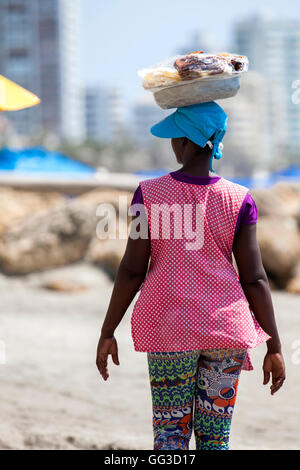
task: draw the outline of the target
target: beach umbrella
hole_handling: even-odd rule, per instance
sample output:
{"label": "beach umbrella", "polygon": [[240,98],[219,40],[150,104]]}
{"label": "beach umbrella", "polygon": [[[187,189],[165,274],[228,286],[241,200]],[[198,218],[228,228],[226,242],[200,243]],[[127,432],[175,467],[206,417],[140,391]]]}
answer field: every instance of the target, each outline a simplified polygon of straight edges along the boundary
{"label": "beach umbrella", "polygon": [[28,108],[39,104],[40,100],[37,96],[13,82],[4,77],[0,75],[0,111],[13,111]]}

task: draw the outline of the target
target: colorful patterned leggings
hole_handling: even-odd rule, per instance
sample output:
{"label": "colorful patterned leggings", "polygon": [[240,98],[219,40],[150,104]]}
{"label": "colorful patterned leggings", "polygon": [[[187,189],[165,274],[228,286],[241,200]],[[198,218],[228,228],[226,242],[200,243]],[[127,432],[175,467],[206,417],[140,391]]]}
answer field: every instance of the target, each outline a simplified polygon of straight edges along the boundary
{"label": "colorful patterned leggings", "polygon": [[188,450],[193,427],[195,436],[197,450],[227,450],[229,446],[229,438],[231,422],[236,396],[239,377],[247,349],[208,349],[202,350],[179,352],[152,352],[147,354],[152,396],[153,410],[154,450],[170,450],[175,449]]}

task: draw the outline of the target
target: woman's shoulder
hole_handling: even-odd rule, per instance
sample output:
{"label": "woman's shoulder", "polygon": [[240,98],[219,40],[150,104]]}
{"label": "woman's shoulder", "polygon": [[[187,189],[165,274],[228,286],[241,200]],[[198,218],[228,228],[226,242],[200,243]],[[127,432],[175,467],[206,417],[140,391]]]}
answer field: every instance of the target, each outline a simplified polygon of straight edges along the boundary
{"label": "woman's shoulder", "polygon": [[221,181],[224,187],[228,187],[230,189],[234,190],[238,191],[237,190],[247,193],[249,190],[249,188],[241,184],[234,181],[232,181],[226,178],[222,177],[220,181]]}
{"label": "woman's shoulder", "polygon": [[135,190],[132,200],[131,205],[139,203],[143,203],[143,190],[150,188],[152,188],[158,186],[162,183],[165,183],[165,180],[168,179],[168,173],[167,175],[163,175],[158,177],[145,179],[140,181],[138,186]]}
{"label": "woman's shoulder", "polygon": [[139,185],[142,187],[144,186],[148,186],[159,185],[163,182],[170,179],[170,174],[168,173],[157,177],[145,179],[145,180],[140,181]]}

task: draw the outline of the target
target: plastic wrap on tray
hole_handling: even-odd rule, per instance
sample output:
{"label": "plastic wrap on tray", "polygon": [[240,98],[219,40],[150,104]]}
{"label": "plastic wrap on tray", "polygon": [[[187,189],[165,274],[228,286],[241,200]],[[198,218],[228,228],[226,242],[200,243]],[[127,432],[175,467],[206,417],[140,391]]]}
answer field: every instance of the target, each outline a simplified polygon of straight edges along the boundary
{"label": "plastic wrap on tray", "polygon": [[237,55],[224,52],[215,54],[209,54],[202,51],[197,51],[183,55],[178,55],[161,61],[146,69],[142,69],[137,72],[142,79],[142,86],[147,90],[151,91],[157,103],[161,108],[165,109],[231,97],[237,93],[240,87],[240,75],[248,70],[248,60],[246,56]]}
{"label": "plastic wrap on tray", "polygon": [[200,80],[207,79],[222,79],[229,78],[236,74],[248,71],[248,57],[235,54],[225,53],[209,54],[201,51],[197,51],[188,54],[175,56],[164,60],[155,64],[148,68],[139,70],[137,74],[143,79],[142,86],[151,91],[156,91],[163,88],[173,86],[196,79]]}

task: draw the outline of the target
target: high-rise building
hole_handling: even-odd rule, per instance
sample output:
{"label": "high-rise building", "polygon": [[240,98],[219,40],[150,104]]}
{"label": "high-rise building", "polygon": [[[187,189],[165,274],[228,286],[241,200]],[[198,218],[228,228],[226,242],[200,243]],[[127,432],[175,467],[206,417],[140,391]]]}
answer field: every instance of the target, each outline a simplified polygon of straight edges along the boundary
{"label": "high-rise building", "polygon": [[150,132],[150,129],[154,124],[173,112],[174,112],[174,109],[163,110],[156,104],[152,94],[148,92],[145,92],[137,98],[135,103],[133,107],[133,135],[137,142],[145,144],[149,143],[155,139]]}
{"label": "high-rise building", "polygon": [[40,107],[9,114],[9,118],[20,135],[30,135],[43,131],[51,132],[61,138],[81,140],[84,132],[84,106],[79,77],[79,54],[78,35],[79,7],[78,0],[0,0],[0,73],[38,94],[42,101]]}
{"label": "high-rise building", "polygon": [[86,133],[86,137],[93,140],[98,141],[110,142],[116,140],[125,130],[124,105],[120,89],[117,87],[109,86],[96,86],[87,88],[85,95],[85,111]]}
{"label": "high-rise building", "polygon": [[219,162],[222,167],[222,171],[226,170],[227,174],[248,177],[253,173],[266,168],[270,152],[267,128],[267,115],[268,111],[267,98],[268,83],[266,78],[256,72],[250,71],[241,78],[241,87],[237,96],[231,98],[217,101],[228,115],[228,128],[224,140],[224,158]]}
{"label": "high-rise building", "polygon": [[284,151],[296,152],[299,148],[300,142],[300,106],[292,102],[292,95],[295,90],[292,87],[294,81],[299,79],[300,73],[300,20],[275,18],[271,15],[260,14],[236,23],[234,31],[234,37],[237,51],[248,56],[250,63],[250,70],[254,70],[262,74],[267,80],[266,96],[268,101],[268,112],[267,121],[271,152]]}

